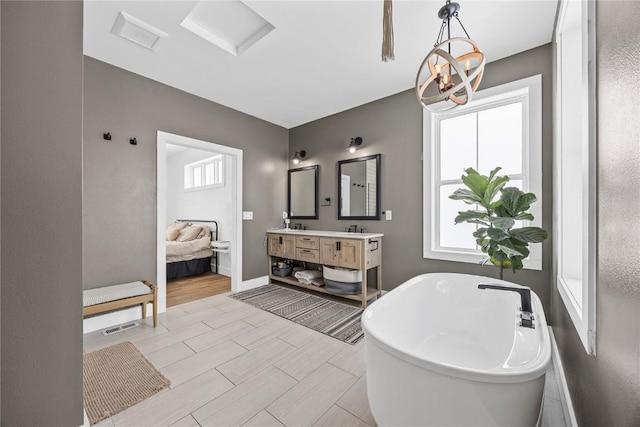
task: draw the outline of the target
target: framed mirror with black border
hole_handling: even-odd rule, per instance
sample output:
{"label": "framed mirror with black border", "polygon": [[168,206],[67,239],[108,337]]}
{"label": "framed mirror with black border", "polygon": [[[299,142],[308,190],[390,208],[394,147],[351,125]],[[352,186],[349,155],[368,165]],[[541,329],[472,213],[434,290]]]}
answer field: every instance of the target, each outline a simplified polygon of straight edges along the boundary
{"label": "framed mirror with black border", "polygon": [[381,154],[338,161],[338,220],[380,220]]}
{"label": "framed mirror with black border", "polygon": [[290,219],[318,219],[319,171],[319,166],[315,165],[301,168],[293,169],[288,170],[288,213]]}

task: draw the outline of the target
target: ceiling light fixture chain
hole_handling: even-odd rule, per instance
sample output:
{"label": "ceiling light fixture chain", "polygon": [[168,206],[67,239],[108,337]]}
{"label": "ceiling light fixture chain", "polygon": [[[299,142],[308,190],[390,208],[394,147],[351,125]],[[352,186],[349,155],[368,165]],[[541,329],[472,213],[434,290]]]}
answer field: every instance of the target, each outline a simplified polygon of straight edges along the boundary
{"label": "ceiling light fixture chain", "polygon": [[386,62],[395,60],[394,49],[393,15],[392,6],[392,0],[384,0],[383,5],[383,30],[382,53],[382,61]]}
{"label": "ceiling light fixture chain", "polygon": [[[434,47],[424,59],[418,71],[416,78],[416,95],[423,108],[430,109],[429,105],[443,101],[453,101],[454,105],[448,109],[454,108],[460,105],[464,105],[471,101],[472,95],[477,89],[482,78],[486,61],[485,56],[477,44],[471,39],[458,14],[460,7],[458,3],[447,0],[445,5],[439,9],[438,16],[442,22]],[[466,37],[451,37],[451,21],[453,17],[457,21]],[[443,41],[445,26],[447,33],[447,39]]]}
{"label": "ceiling light fixture chain", "polygon": [[470,37],[464,26],[460,20],[458,14],[458,12],[456,12],[455,15],[454,15],[459,24],[464,32],[466,36],[466,37],[470,39]]}
{"label": "ceiling light fixture chain", "polygon": [[439,33],[435,43],[434,42],[434,47],[442,43],[442,39],[444,32],[444,31],[447,26],[447,20],[445,19],[443,19],[442,25]]}

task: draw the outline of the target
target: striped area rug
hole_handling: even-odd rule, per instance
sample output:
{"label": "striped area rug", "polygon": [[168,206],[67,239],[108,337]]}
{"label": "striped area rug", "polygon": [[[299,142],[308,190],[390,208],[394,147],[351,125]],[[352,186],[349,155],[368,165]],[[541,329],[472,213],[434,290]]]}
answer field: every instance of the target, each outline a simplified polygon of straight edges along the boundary
{"label": "striped area rug", "polygon": [[363,309],[343,304],[305,293],[274,285],[266,285],[254,289],[240,292],[230,295],[231,297],[299,324],[330,336],[347,343],[354,345],[365,337],[361,327],[360,320]]}

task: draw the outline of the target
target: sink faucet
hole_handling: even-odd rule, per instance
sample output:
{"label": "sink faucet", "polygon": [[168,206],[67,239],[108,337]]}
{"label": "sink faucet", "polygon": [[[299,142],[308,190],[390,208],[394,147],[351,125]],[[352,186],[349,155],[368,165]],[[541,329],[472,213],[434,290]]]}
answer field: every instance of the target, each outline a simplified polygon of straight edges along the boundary
{"label": "sink faucet", "polygon": [[533,316],[531,304],[531,293],[530,288],[519,288],[499,285],[491,284],[481,283],[478,285],[478,289],[491,289],[498,290],[511,291],[519,293],[521,298],[521,309],[522,313],[521,316],[522,320],[521,325],[522,327],[533,328],[535,327],[533,323],[534,318]]}

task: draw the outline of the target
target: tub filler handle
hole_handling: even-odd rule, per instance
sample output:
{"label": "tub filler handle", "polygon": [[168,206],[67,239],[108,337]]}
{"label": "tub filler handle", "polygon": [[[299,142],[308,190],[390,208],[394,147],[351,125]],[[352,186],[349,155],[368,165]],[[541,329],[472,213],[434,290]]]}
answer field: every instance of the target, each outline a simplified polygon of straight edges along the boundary
{"label": "tub filler handle", "polygon": [[535,328],[533,321],[534,319],[531,306],[531,292],[530,288],[518,288],[494,284],[480,283],[477,289],[490,289],[516,292],[520,294],[521,300],[521,326],[528,328]]}

